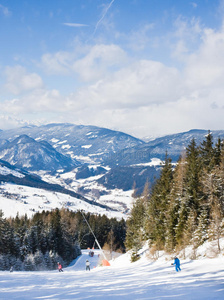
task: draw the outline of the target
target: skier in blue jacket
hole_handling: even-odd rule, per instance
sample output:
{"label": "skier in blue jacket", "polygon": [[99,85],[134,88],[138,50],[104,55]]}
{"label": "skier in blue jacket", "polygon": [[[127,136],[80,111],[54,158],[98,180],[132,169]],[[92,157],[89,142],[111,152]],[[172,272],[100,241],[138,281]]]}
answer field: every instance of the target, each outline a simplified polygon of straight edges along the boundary
{"label": "skier in blue jacket", "polygon": [[175,265],[175,268],[177,272],[180,271],[181,271],[180,265],[180,261],[176,256],[174,259],[174,263],[171,265]]}

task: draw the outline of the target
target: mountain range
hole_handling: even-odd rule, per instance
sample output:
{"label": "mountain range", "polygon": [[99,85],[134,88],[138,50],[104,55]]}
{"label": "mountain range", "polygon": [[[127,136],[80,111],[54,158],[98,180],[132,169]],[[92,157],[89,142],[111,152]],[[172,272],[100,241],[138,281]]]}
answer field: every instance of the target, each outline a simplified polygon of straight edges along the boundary
{"label": "mountain range", "polygon": [[[101,205],[106,209],[110,208],[110,196],[115,190],[128,191],[135,187],[141,193],[146,182],[153,183],[160,173],[161,165],[167,152],[174,165],[193,137],[199,145],[204,139],[208,132],[207,130],[191,130],[187,132],[164,136],[147,142],[122,132],[94,126],[86,126],[70,124],[49,124],[41,126],[29,126],[0,131],[0,182],[10,182],[30,186],[40,186],[47,189],[52,189],[58,192],[66,193],[78,198],[83,197],[83,201]],[[212,131],[214,142],[219,138],[224,139],[224,130]],[[4,167],[21,173],[24,177],[19,177],[3,172]],[[127,211],[127,205],[111,198],[111,202],[119,204],[117,209]],[[107,200],[105,203],[105,195],[107,195]]]}

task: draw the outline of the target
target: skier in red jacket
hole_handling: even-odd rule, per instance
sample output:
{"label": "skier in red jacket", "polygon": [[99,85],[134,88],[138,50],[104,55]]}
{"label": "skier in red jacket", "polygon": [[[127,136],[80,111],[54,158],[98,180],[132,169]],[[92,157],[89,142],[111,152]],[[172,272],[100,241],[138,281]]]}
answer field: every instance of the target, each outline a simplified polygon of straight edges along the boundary
{"label": "skier in red jacket", "polygon": [[62,266],[58,261],[58,268],[59,272],[63,272]]}

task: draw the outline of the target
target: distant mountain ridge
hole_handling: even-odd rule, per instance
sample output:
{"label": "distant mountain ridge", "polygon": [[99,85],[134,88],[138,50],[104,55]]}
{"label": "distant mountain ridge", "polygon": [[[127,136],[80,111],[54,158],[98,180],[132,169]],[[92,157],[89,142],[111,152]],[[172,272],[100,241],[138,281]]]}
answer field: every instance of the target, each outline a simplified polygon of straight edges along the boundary
{"label": "distant mountain ridge", "polygon": [[[208,133],[208,130],[201,130],[193,129],[187,132],[179,133],[157,138],[147,143],[135,146],[131,148],[124,149],[111,156],[110,159],[106,160],[105,163],[111,166],[119,165],[124,166],[136,164],[141,164],[150,162],[152,159],[157,158],[161,160],[164,160],[167,151],[169,157],[171,157],[173,162],[176,162],[179,158],[181,154],[189,144],[193,137],[198,145],[203,141]],[[216,131],[211,131],[213,138],[215,144],[219,138],[224,139],[224,130],[214,130]]]}
{"label": "distant mountain ridge", "polygon": [[[89,182],[88,187],[85,191],[84,183],[85,179],[92,178],[97,189],[101,184],[108,189],[118,189],[128,190],[132,189],[135,184],[141,191],[148,180],[151,184],[159,174],[161,167],[161,162],[164,160],[166,151],[171,158],[174,164],[193,138],[195,138],[197,144],[200,144],[208,133],[208,130],[199,130],[195,129],[190,131],[157,138],[148,142],[146,142],[121,132],[95,126],[89,126],[69,124],[50,124],[41,126],[30,126],[0,131],[0,158],[18,167],[26,170],[32,172],[44,171],[52,174],[63,182],[72,184],[74,179],[80,182],[81,189],[84,193],[88,193],[92,189]],[[216,130],[212,132],[215,143],[219,137],[224,140],[224,130]],[[73,179],[67,179],[61,175],[73,169]]]}
{"label": "distant mountain ridge", "polygon": [[59,169],[70,169],[75,167],[79,165],[78,161],[73,160],[69,157],[67,157],[60,153],[55,150],[48,142],[44,141],[37,142],[32,138],[24,134],[11,141],[4,141],[0,147],[0,158],[5,161],[9,162],[11,164],[24,169],[31,171],[37,171],[41,170],[48,171],[52,172]]}
{"label": "distant mountain ridge", "polygon": [[28,172],[19,169],[2,160],[0,160],[0,184],[2,183],[9,182],[14,184],[19,185],[37,188],[38,189],[43,189],[49,191],[56,192],[69,195],[73,197],[81,200],[95,206],[98,206],[105,209],[110,210],[108,206],[92,201],[81,195],[73,191],[67,189],[57,184],[51,184],[45,181],[44,181],[38,176],[30,174]]}
{"label": "distant mountain ridge", "polygon": [[72,159],[76,159],[81,162],[92,163],[100,163],[112,154],[120,150],[142,144],[144,142],[125,133],[95,126],[88,126],[68,124],[47,124],[49,125],[16,128],[0,132],[0,139],[11,140],[21,135],[26,135],[38,141],[47,141],[56,150],[66,156],[70,156]]}

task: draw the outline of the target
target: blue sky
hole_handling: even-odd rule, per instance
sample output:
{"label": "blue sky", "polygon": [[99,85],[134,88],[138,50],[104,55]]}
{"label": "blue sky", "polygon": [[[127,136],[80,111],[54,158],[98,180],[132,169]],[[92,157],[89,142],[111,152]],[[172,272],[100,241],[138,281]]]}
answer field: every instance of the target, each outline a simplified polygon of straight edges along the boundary
{"label": "blue sky", "polygon": [[95,125],[123,131],[137,137],[156,136],[185,131],[195,128],[206,129],[224,129],[223,115],[224,111],[224,22],[224,0],[218,0],[56,0],[52,1],[40,0],[0,0],[0,130],[28,124],[38,125],[55,122],[66,122]]}

